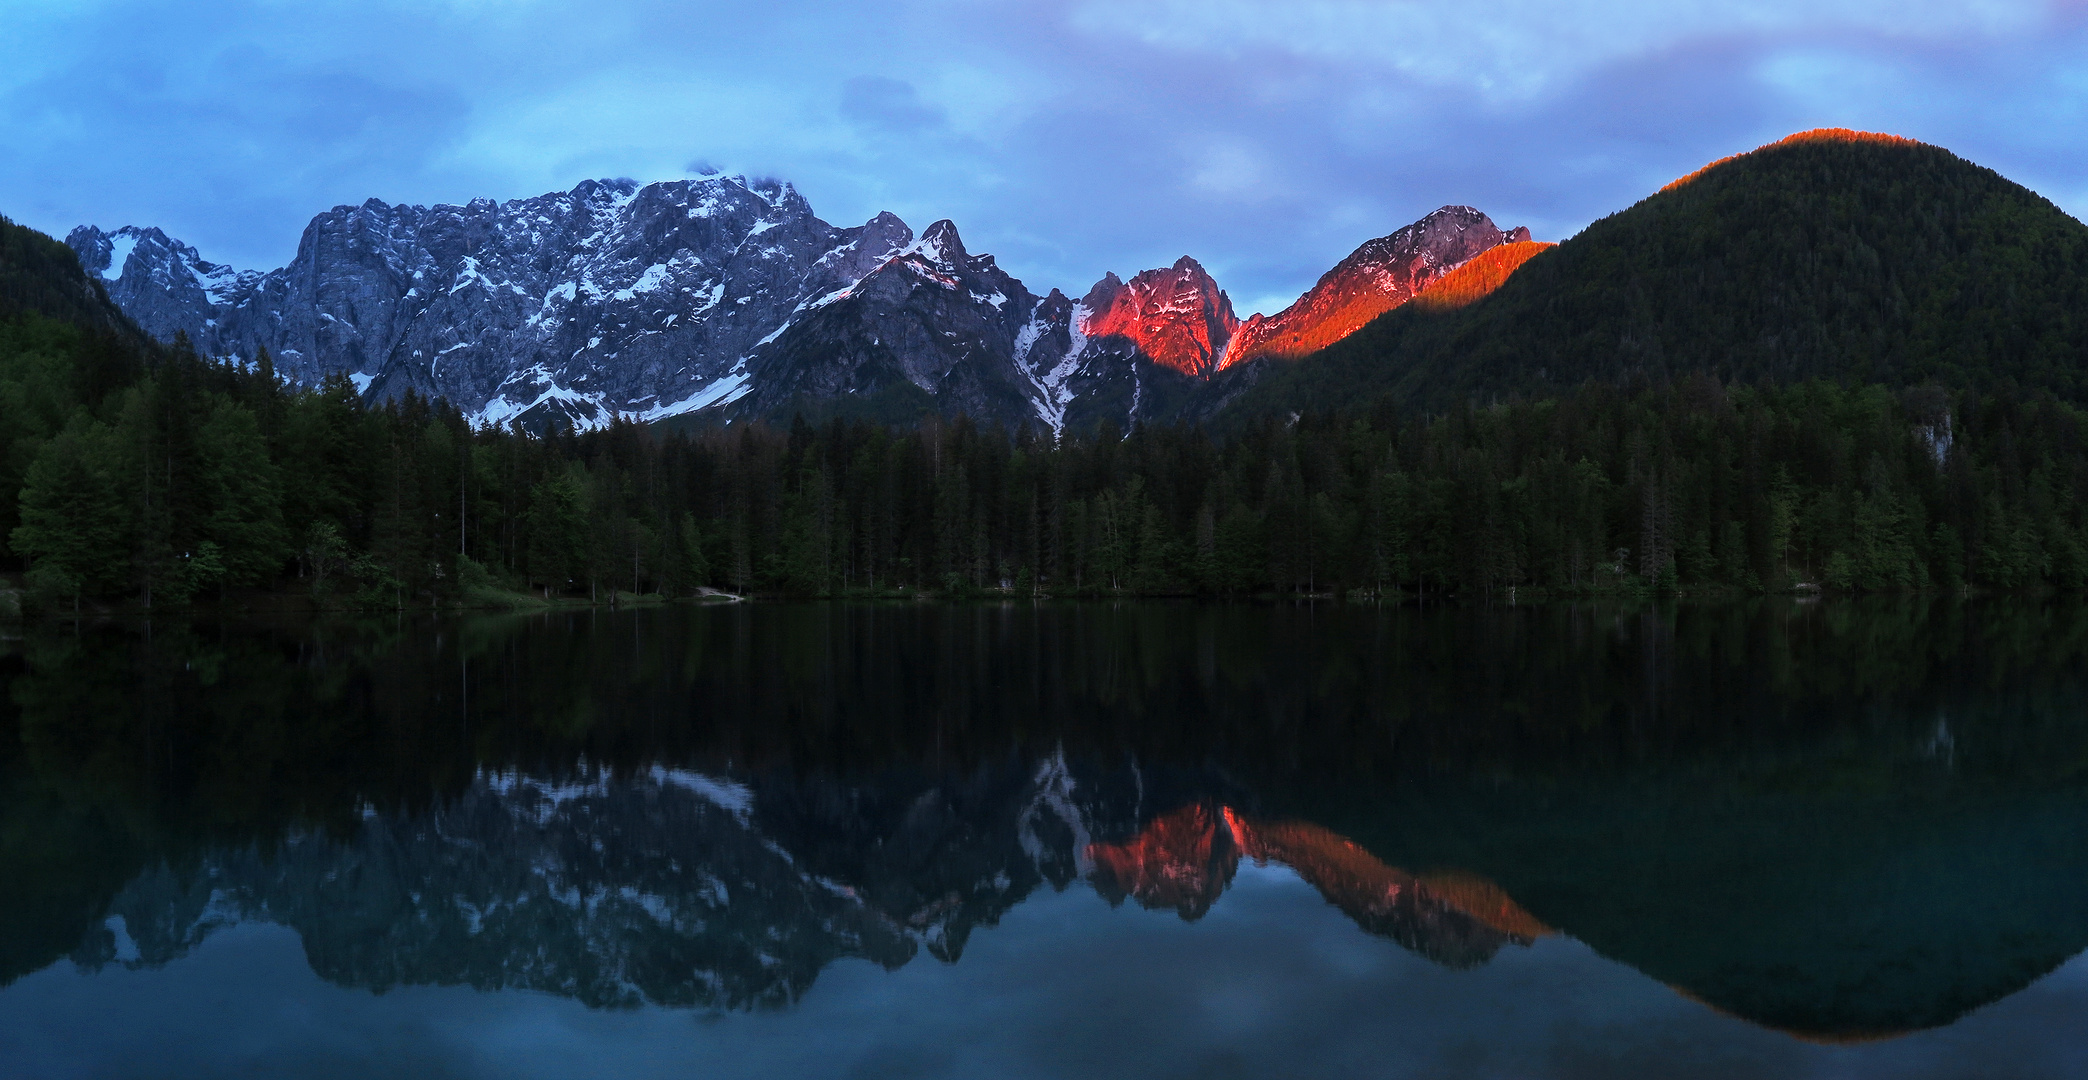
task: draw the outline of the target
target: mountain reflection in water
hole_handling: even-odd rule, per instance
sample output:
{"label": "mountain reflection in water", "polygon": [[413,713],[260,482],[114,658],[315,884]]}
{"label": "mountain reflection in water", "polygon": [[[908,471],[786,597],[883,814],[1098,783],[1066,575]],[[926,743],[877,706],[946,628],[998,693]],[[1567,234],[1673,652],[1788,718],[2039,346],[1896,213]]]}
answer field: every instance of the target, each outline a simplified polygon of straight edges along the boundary
{"label": "mountain reflection in water", "polygon": [[1900,601],[1799,606],[1775,602],[1630,611],[1597,607],[1389,609],[1163,605],[765,606],[339,626],[45,627],[1,646],[0,980],[68,961],[83,971],[171,965],[232,923],[261,920],[295,929],[314,973],[370,991],[421,985],[540,990],[598,1007],[788,1008],[844,957],[898,969],[924,951],[944,962],[1039,891],[1091,890],[1103,900],[1205,918],[1247,862],[1286,866],[1356,926],[1453,970],[1481,970],[1503,950],[1562,934],[1722,1012],[1813,1040],[1869,1039],[1941,1025],[2023,988],[2088,946],[2088,613],[2067,603]]}
{"label": "mountain reflection in water", "polygon": [[1418,876],[1386,865],[1354,842],[1318,826],[1303,822],[1257,823],[1230,808],[1192,804],[1155,819],[1127,843],[1090,845],[1087,855],[1096,866],[1094,882],[1099,893],[1115,902],[1129,895],[1147,908],[1172,908],[1191,921],[1205,914],[1232,880],[1241,857],[1288,866],[1362,928],[1455,969],[1483,964],[1505,943],[1526,945],[1551,932],[1490,881],[1458,873]]}
{"label": "mountain reflection in water", "polygon": [[[548,991],[596,1006],[666,1005],[735,1008],[788,1005],[837,959],[856,956],[896,969],[924,949],[943,961],[957,961],[969,936],[1042,887],[1066,888],[1071,867],[1090,864],[1089,881],[1105,896],[1200,915],[1230,882],[1239,856],[1290,865],[1363,928],[1453,967],[1481,964],[1506,941],[1526,944],[1547,931],[1488,883],[1464,879],[1434,888],[1313,825],[1256,828],[1226,809],[1220,829],[1201,803],[1159,817],[1127,844],[1071,849],[1065,836],[1119,832],[1133,823],[1106,821],[1100,807],[1009,775],[974,774],[966,797],[931,788],[871,844],[869,866],[824,866],[799,835],[769,835],[754,805],[800,801],[805,791],[763,793],[683,770],[657,768],[635,775],[551,783],[491,774],[437,808],[415,815],[369,814],[351,839],[293,834],[272,850],[211,855],[192,867],[157,867],[130,883],[107,908],[129,937],[130,962],[149,966],[179,959],[219,928],[252,918],[296,928],[314,970],[329,981],[381,991],[400,985],[433,984]],[[1193,820],[1209,863],[1191,867],[1163,846]],[[117,960],[115,934],[106,927],[73,960],[89,966]],[[1154,876],[1127,882],[1123,852],[1140,852]],[[1062,828],[1035,831],[1040,807]],[[1041,775],[1063,777],[1064,762],[1052,761]]]}

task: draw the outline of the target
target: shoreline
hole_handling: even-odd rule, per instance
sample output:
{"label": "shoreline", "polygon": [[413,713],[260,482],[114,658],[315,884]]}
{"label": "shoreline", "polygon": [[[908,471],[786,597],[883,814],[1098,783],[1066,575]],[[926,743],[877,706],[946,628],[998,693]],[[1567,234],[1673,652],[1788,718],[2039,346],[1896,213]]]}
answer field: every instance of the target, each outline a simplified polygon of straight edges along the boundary
{"label": "shoreline", "polygon": [[1523,607],[1601,602],[1639,606],[1666,603],[1722,603],[1780,599],[1799,604],[1884,598],[1966,600],[2006,597],[2033,599],[2064,597],[2072,591],[2061,589],[1998,590],[1967,586],[1944,589],[1873,591],[1831,590],[1807,583],[1781,590],[1748,590],[1718,586],[1662,592],[1647,587],[1570,590],[1527,587],[1463,593],[1346,591],[1225,593],[986,589],[944,592],[911,589],[857,590],[823,594],[768,592],[734,593],[707,588],[693,595],[673,597],[616,590],[597,598],[478,587],[462,598],[425,599],[415,604],[366,604],[331,602],[297,591],[245,590],[217,601],[149,607],[134,603],[84,602],[76,609],[37,610],[23,591],[0,580],[0,624],[151,619],[155,616],[200,617],[309,617],[417,614],[515,614],[748,604],[861,603],[969,603],[1128,602],[1226,604],[1234,603],[1395,607],[1449,604],[1494,607]]}

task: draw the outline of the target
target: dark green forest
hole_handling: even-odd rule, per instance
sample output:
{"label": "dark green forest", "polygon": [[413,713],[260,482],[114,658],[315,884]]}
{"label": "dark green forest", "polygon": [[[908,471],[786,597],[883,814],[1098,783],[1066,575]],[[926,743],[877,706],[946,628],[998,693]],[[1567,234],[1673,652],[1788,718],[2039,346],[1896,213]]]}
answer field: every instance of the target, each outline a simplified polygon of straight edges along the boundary
{"label": "dark green forest", "polygon": [[104,599],[158,607],[270,587],[360,606],[419,606],[522,590],[543,597],[687,596],[706,586],[741,594],[1040,591],[1056,594],[1498,594],[1514,588],[1559,591],[1780,589],[1806,582],[1844,590],[2078,587],[2088,582],[2088,466],[2081,411],[2052,397],[1806,382],[1782,388],[1729,386],[1705,376],[1631,389],[1592,382],[1562,397],[1415,417],[1385,407],[1265,421],[1221,442],[1192,427],[1156,427],[1061,441],[932,419],[908,430],[846,421],[663,433],[632,424],[538,436],[471,426],[449,405],[413,398],[365,407],[345,378],[303,391],[284,387],[265,366],[243,372],[177,347],[125,371],[94,362],[108,342],[77,327],[29,315],[0,328],[0,387],[7,454],[0,504],[8,557],[47,607]]}

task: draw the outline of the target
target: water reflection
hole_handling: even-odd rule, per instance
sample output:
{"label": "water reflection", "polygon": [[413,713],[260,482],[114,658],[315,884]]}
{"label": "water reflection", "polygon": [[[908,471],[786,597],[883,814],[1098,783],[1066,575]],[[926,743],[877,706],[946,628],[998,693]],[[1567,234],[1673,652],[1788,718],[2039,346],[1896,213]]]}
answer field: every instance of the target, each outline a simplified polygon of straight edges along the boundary
{"label": "water reflection", "polygon": [[843,958],[899,969],[924,952],[947,963],[1026,901],[1063,894],[1205,919],[1248,865],[1286,867],[1356,927],[1451,970],[1480,970],[1555,934],[1572,938],[1728,1015],[1813,1040],[1870,1040],[1940,1025],[2016,992],[2088,946],[2088,736],[2083,609],[2069,604],[1903,602],[1804,606],[1770,603],[1645,611],[1598,608],[1375,610],[1160,605],[755,607],[371,625],[46,628],[6,646],[0,808],[0,977],[11,981],[64,960],[85,971],[170,965],[242,921],[291,927],[321,978],[370,991],[422,985],[545,991],[595,1007],[788,1008]]}
{"label": "water reflection", "polygon": [[1130,895],[1147,908],[1173,908],[1190,921],[1204,914],[1233,880],[1241,858],[1288,867],[1361,928],[1453,969],[1485,964],[1505,943],[1527,946],[1552,932],[1488,880],[1456,871],[1418,875],[1389,866],[1352,840],[1307,822],[1259,822],[1226,806],[1217,810],[1196,803],[1155,819],[1127,843],[1090,846],[1096,891],[1113,902]]}

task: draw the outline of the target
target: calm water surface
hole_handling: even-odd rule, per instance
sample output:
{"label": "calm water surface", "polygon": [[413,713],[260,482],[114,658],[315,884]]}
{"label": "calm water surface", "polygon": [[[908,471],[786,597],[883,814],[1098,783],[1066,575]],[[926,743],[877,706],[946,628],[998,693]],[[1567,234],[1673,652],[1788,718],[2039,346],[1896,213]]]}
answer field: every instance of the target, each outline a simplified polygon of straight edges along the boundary
{"label": "calm water surface", "polygon": [[1658,607],[1412,608],[1126,605],[762,605],[354,624],[37,627],[0,643],[0,1070],[5,1076],[858,1077],[2055,1077],[2088,1074],[2088,606],[2069,601],[1899,601]]}

